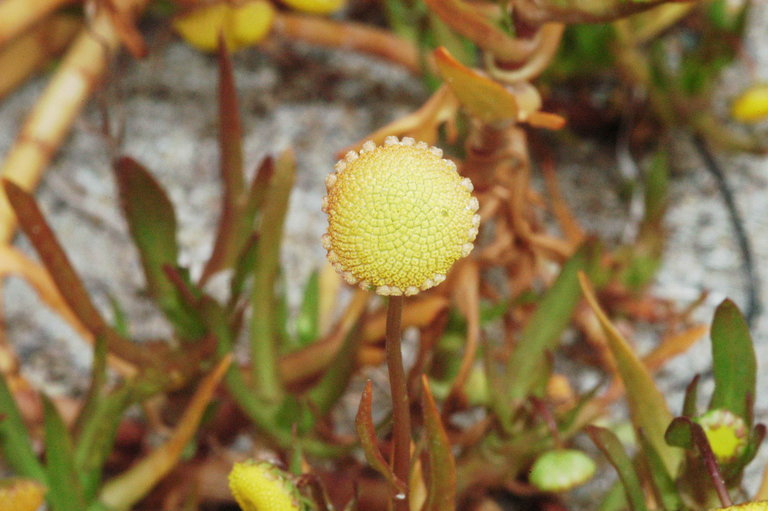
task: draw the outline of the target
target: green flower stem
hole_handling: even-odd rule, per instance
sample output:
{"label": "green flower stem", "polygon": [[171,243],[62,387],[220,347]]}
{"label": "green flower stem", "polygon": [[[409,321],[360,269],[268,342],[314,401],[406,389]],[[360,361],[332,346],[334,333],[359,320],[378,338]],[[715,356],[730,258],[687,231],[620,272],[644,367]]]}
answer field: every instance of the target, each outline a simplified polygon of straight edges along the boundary
{"label": "green flower stem", "polygon": [[[398,479],[404,482],[409,481],[411,429],[410,410],[410,403],[407,391],[407,383],[402,359],[401,346],[401,321],[404,296],[391,296],[388,303],[386,333],[386,357],[388,369],[392,402],[394,455],[393,460],[393,470]],[[394,511],[409,511],[407,495],[394,500]]]}

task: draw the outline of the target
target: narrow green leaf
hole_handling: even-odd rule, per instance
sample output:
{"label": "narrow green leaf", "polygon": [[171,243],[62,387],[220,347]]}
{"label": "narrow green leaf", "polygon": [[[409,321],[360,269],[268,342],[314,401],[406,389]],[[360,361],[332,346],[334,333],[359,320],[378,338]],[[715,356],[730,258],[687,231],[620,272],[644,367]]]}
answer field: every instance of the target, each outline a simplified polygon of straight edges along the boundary
{"label": "narrow green leaf", "polygon": [[614,468],[615,468],[626,493],[628,504],[631,511],[647,511],[643,490],[640,480],[635,470],[633,462],[626,452],[618,439],[614,433],[607,429],[591,425],[586,427],[586,431]]}
{"label": "narrow green leaf", "polygon": [[323,375],[318,383],[310,389],[307,397],[321,415],[327,414],[343,395],[356,368],[358,348],[361,338],[362,315],[346,336],[342,345],[328,369]]}
{"label": "narrow green leaf", "polygon": [[685,449],[692,449],[694,446],[692,433],[690,427],[690,422],[687,420],[683,420],[687,417],[676,417],[670,424],[665,433],[665,440],[669,445]]}
{"label": "narrow green leaf", "polygon": [[47,397],[43,395],[44,413],[44,423],[46,458],[46,466],[48,477],[48,486],[47,499],[53,511],[82,511],[86,506],[74,460],[74,453],[70,435],[61,417],[53,404]]}
{"label": "narrow green leaf", "polygon": [[19,410],[3,374],[0,374],[0,450],[3,460],[17,473],[21,476],[32,478],[45,485],[47,481],[46,473],[34,452],[32,448],[32,442]]}
{"label": "narrow green leaf", "polygon": [[696,375],[686,388],[682,413],[683,416],[692,417],[696,417],[698,414],[697,402],[698,398],[698,385],[700,376]]}
{"label": "narrow green leaf", "polygon": [[257,259],[259,263],[254,272],[251,299],[252,314],[251,319],[250,338],[254,391],[267,401],[279,401],[283,391],[278,371],[276,337],[274,329],[275,311],[274,292],[279,270],[279,260],[283,231],[283,226],[295,175],[295,160],[292,152],[286,150],[278,159],[275,166],[275,174],[269,189],[269,198],[264,206],[260,226],[260,240],[257,247]]}
{"label": "narrow green leaf", "polygon": [[650,442],[642,429],[638,429],[638,439],[644,456],[648,465],[652,486],[657,502],[661,503],[662,509],[669,511],[676,511],[683,508],[683,504],[678,494],[675,482],[664,465],[663,461],[656,450]]}
{"label": "narrow green leaf", "polygon": [[230,300],[229,307],[233,308],[240,298],[244,291],[248,277],[252,274],[257,263],[258,243],[259,238],[257,233],[253,233],[248,238],[236,260],[234,274],[230,283]]}
{"label": "narrow green leaf", "polygon": [[218,52],[219,74],[219,116],[220,120],[219,135],[220,171],[222,186],[222,203],[217,234],[212,254],[206,264],[201,276],[201,284],[205,282],[210,276],[220,270],[231,266],[244,241],[242,223],[246,220],[243,214],[245,205],[244,198],[243,154],[242,147],[242,130],[238,106],[237,93],[234,81],[231,58],[222,37]]}
{"label": "narrow green leaf", "polygon": [[271,156],[265,158],[261,161],[252,181],[248,194],[244,215],[248,220],[249,226],[261,210],[267,198],[276,169],[275,162]]}
{"label": "narrow green leaf", "polygon": [[713,368],[715,387],[710,404],[709,409],[726,409],[748,422],[752,414],[748,406],[748,400],[756,396],[756,378],[757,364],[752,340],[747,323],[737,306],[731,300],[724,300],[716,310],[711,329]]}
{"label": "narrow green leaf", "polygon": [[665,432],[672,419],[665,400],[645,366],[621,334],[612,324],[598,303],[591,285],[584,274],[580,272],[579,279],[584,295],[606,334],[609,349],[613,356],[619,374],[625,386],[630,413],[633,425],[644,430],[651,444],[661,457],[668,472],[675,474],[682,459],[682,451],[667,445],[664,439]]}
{"label": "narrow green leaf", "polygon": [[[219,383],[231,364],[232,356],[230,355],[222,358],[209,374],[202,379],[183,414],[166,442],[135,463],[127,470],[104,485],[99,495],[98,502],[116,511],[126,511],[130,509],[152,489],[178,462],[186,446],[197,430],[203,414],[210,402]],[[81,506],[78,511],[85,509]]]}
{"label": "narrow green leaf", "polygon": [[125,360],[140,366],[154,365],[154,361],[136,345],[121,336],[108,325],[90,299],[85,287],[72,266],[67,256],[44,217],[33,196],[11,181],[3,179],[2,182],[8,199],[19,221],[20,226],[31,242],[61,295],[85,328],[96,337],[105,336],[110,351]]}
{"label": "narrow green leaf", "polygon": [[397,493],[405,493],[406,489],[405,484],[397,478],[391,467],[384,458],[377,444],[376,434],[372,416],[372,381],[368,380],[361,396],[361,400],[355,420],[356,430],[362,446],[365,457],[371,467],[382,475],[390,484]]}
{"label": "narrow green leaf", "polygon": [[114,391],[109,395],[100,398],[88,418],[83,424],[74,453],[74,462],[81,479],[84,493],[86,500],[91,500],[96,496],[101,480],[104,464],[112,451],[118,427],[125,411],[132,403],[132,385],[125,384],[119,389]]}
{"label": "narrow green leaf", "polygon": [[75,422],[73,437],[77,439],[84,425],[90,418],[94,412],[99,401],[102,396],[102,392],[107,379],[107,352],[106,343],[103,337],[96,337],[94,344],[93,361],[91,373],[91,379],[88,391],[83,405]]}
{"label": "narrow green leaf", "polygon": [[149,292],[160,308],[174,325],[180,337],[184,340],[195,340],[204,334],[193,312],[184,304],[174,283],[170,281],[163,267],[177,265],[178,249],[176,234],[177,225],[173,205],[160,184],[141,164],[128,157],[122,157],[115,162],[115,171],[121,204],[132,238],[138,249]]}
{"label": "narrow green leaf", "polygon": [[423,511],[450,511],[455,510],[456,502],[456,472],[455,461],[451,449],[451,445],[442,423],[441,416],[429,388],[427,377],[422,374],[422,407],[424,427],[427,443],[427,498]]}
{"label": "narrow green leaf", "polygon": [[643,223],[649,226],[658,226],[664,217],[668,200],[668,173],[669,163],[666,151],[660,150],[655,153],[645,178],[645,216]]}
{"label": "narrow green leaf", "polygon": [[175,305],[175,292],[161,268],[165,265],[176,265],[178,256],[176,233],[177,228],[175,212],[171,201],[157,180],[139,162],[127,157],[122,157],[114,164],[122,208],[127,219],[130,231],[139,251],[149,290],[153,297],[167,306]]}
{"label": "narrow green leaf", "polygon": [[545,361],[546,353],[555,348],[564,330],[569,323],[574,310],[580,299],[577,273],[586,269],[594,259],[597,250],[594,244],[586,243],[564,265],[560,274],[550,289],[546,291],[537,308],[522,331],[518,342],[506,366],[506,399],[518,405],[524,401],[536,378],[539,369]]}
{"label": "narrow green leaf", "polygon": [[310,276],[305,286],[304,290],[302,303],[295,321],[296,332],[296,336],[298,343],[298,347],[306,346],[317,339],[319,335],[318,329],[319,321],[319,297],[320,293],[319,280],[319,271],[315,269]]}

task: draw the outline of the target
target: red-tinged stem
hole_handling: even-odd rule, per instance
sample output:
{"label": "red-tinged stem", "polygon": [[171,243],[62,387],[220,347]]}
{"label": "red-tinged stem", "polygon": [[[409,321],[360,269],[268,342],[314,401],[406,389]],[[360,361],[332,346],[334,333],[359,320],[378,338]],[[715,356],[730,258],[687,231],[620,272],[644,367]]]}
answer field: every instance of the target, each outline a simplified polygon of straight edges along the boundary
{"label": "red-tinged stem", "polygon": [[[407,389],[407,383],[402,359],[401,346],[401,320],[404,297],[400,296],[394,296],[389,299],[387,314],[386,339],[386,356],[389,375],[393,413],[393,471],[398,478],[407,484],[409,478],[411,433],[410,404]],[[409,511],[407,495],[399,495],[394,500],[394,511]]]}

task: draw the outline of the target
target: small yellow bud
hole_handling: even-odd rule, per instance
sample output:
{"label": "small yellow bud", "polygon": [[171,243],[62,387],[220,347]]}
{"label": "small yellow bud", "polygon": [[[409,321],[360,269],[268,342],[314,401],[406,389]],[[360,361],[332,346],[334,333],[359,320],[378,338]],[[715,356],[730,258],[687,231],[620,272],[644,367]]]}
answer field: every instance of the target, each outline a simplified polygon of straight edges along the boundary
{"label": "small yellow bud", "polygon": [[285,4],[294,9],[310,13],[319,14],[328,14],[337,11],[345,5],[346,0],[282,0]]}
{"label": "small yellow bud", "polygon": [[268,33],[275,16],[274,7],[268,2],[264,0],[255,0],[236,5],[225,3],[218,3],[204,6],[185,13],[173,21],[173,27],[189,44],[201,50],[211,52],[218,48],[219,33],[223,34],[228,49],[234,51],[257,43],[264,39]]}
{"label": "small yellow bud", "polygon": [[0,482],[0,511],[34,511],[38,509],[43,502],[45,491],[44,487],[37,482],[29,479],[14,478]]}
{"label": "small yellow bud", "polygon": [[230,489],[238,504],[245,511],[300,511],[298,491],[285,474],[269,462],[249,462],[236,463],[229,475],[229,483]]}
{"label": "small yellow bud", "polygon": [[739,457],[745,450],[747,443],[747,427],[744,420],[727,410],[721,409],[714,409],[697,418],[696,422],[702,426],[717,461],[721,463],[729,463]]}
{"label": "small yellow bud", "polygon": [[731,113],[732,117],[738,121],[745,123],[756,123],[768,119],[768,83],[754,85],[745,90],[732,104]]}
{"label": "small yellow bud", "polygon": [[471,195],[472,183],[459,175],[453,162],[442,158],[442,150],[406,137],[401,141],[394,137],[388,137],[384,146],[377,146],[372,142],[366,142],[359,153],[352,151],[336,164],[335,171],[326,180],[328,195],[323,206],[328,215],[329,227],[322,240],[330,262],[348,283],[375,289],[379,295],[412,295],[441,283],[454,262],[472,251],[480,220],[477,199]]}
{"label": "small yellow bud", "polygon": [[749,502],[736,505],[729,506],[724,508],[719,508],[712,511],[768,511],[768,501],[756,501],[754,502]]}

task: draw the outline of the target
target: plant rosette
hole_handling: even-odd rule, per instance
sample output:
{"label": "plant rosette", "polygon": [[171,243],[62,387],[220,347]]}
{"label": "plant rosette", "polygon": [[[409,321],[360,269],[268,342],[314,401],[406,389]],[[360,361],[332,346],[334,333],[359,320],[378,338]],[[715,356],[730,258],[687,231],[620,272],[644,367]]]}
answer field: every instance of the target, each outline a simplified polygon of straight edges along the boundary
{"label": "plant rosette", "polygon": [[387,137],[383,146],[377,146],[371,141],[365,142],[359,152],[351,151],[335,165],[335,171],[326,177],[327,196],[323,200],[323,210],[328,216],[328,229],[322,240],[328,259],[347,282],[386,296],[412,295],[440,284],[455,261],[471,253],[480,223],[478,200],[472,196],[473,186],[470,180],[459,175],[455,164],[442,156],[442,150],[411,138]]}

